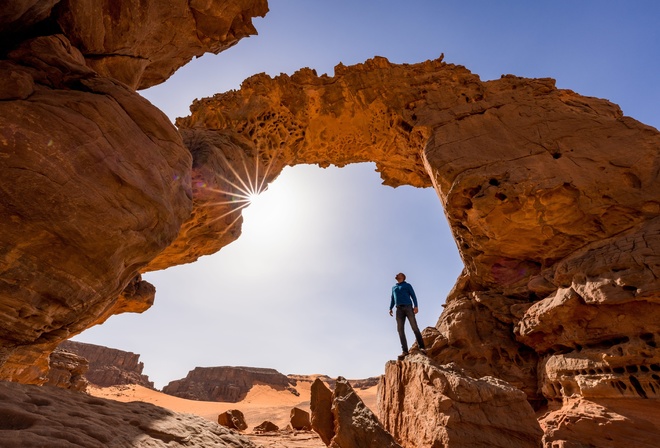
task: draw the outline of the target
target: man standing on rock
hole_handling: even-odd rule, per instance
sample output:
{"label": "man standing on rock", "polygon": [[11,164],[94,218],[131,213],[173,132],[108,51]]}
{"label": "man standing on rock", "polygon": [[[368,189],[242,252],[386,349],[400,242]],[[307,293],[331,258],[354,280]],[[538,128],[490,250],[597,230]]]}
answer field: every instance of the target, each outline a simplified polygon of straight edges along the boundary
{"label": "man standing on rock", "polygon": [[418,312],[418,305],[416,296],[412,286],[405,281],[406,277],[403,273],[398,273],[395,277],[397,283],[392,288],[391,300],[389,312],[390,316],[393,316],[393,309],[396,304],[396,314],[397,330],[399,335],[402,348],[402,354],[398,356],[398,360],[402,360],[409,354],[407,341],[404,327],[406,318],[407,318],[414,333],[420,350],[424,354],[426,353],[423,339],[418,327],[415,316]]}

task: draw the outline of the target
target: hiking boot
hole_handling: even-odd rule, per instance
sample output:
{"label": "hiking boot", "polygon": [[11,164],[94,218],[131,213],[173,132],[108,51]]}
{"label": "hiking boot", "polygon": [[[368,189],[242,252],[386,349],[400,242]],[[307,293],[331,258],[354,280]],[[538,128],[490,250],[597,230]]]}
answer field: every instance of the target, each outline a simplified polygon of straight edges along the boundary
{"label": "hiking boot", "polygon": [[409,352],[404,352],[398,356],[397,359],[400,361],[404,359],[409,355]]}

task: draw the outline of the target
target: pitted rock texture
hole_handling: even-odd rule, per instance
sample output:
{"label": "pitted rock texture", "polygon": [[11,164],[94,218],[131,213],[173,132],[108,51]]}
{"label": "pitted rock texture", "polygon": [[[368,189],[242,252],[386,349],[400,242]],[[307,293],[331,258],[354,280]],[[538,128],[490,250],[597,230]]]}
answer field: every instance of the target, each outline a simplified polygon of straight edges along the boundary
{"label": "pitted rock texture", "polygon": [[265,384],[277,390],[288,390],[292,393],[298,395],[291,382],[286,376],[273,369],[249,367],[234,367],[225,366],[221,367],[197,367],[189,372],[185,378],[172,381],[163,388],[164,393],[182,398],[205,401],[236,402],[241,401],[255,384]]}
{"label": "pitted rock texture", "polygon": [[65,341],[57,347],[83,357],[88,361],[89,368],[84,377],[92,384],[99,387],[107,387],[128,384],[135,384],[153,389],[154,385],[147,376],[143,374],[144,364],[139,361],[139,354],[101,346],[73,341]]}
{"label": "pitted rock texture", "polygon": [[10,80],[0,90],[0,137],[0,273],[1,319],[0,378],[37,383],[45,381],[49,354],[60,342],[105,319],[113,312],[147,309],[150,296],[149,287],[138,279],[140,269],[172,241],[191,210],[190,171],[191,157],[179,134],[162,112],[121,83],[98,75],[86,65],[82,55],[63,34],[33,38],[16,46],[0,64],[3,79]]}
{"label": "pitted rock texture", "polygon": [[121,403],[116,401],[92,397],[83,393],[68,391],[55,387],[28,385],[11,382],[0,382],[0,430],[3,448],[48,447],[68,447],[72,446],[84,448],[113,447],[168,447],[258,448],[255,444],[243,436],[206,419],[189,414],[180,414],[143,402]]}
{"label": "pitted rock texture", "polygon": [[[240,211],[230,199],[246,192],[237,179],[254,179],[253,186],[272,181],[284,166],[306,163],[343,165],[373,160],[386,185],[433,186],[442,202],[465,267],[435,328],[424,331],[431,358],[441,364],[454,362],[475,378],[493,375],[524,391],[535,408],[588,390],[614,397],[652,396],[655,377],[659,289],[660,135],[657,130],[627,117],[611,102],[556,88],[552,79],[524,79],[509,75],[485,83],[466,69],[437,60],[411,65],[393,65],[381,57],[353,66],[338,65],[332,78],[305,68],[290,76],[256,75],[246,80],[240,89],[193,102],[190,116],[176,120],[189,145],[214,156],[197,163],[199,201],[176,242],[153,260],[147,270],[188,262],[218,249],[216,222]],[[220,233],[223,241],[240,235],[238,216]],[[584,357],[578,368],[556,367],[566,361],[552,356]],[[608,350],[613,354],[595,365],[593,360]],[[620,373],[638,369],[634,380]]]}
{"label": "pitted rock texture", "polygon": [[329,448],[402,448],[395,439],[383,427],[372,411],[368,409],[345,378],[338,377],[335,383],[334,391],[330,391],[321,380],[317,379],[313,384],[310,404],[312,412],[311,423],[313,428]]}
{"label": "pitted rock texture", "polygon": [[523,392],[500,380],[492,377],[473,379],[460,369],[452,365],[438,365],[421,355],[411,355],[403,361],[388,362],[384,376],[379,385],[379,414],[384,426],[403,446],[418,447],[424,446],[453,447],[525,447],[536,448],[540,445],[542,433],[532,408]]}
{"label": "pitted rock texture", "polygon": [[543,448],[576,448],[583,447],[616,448],[631,446],[643,448],[653,448],[658,446],[658,427],[659,417],[657,400],[620,399],[574,399],[566,400],[560,408],[553,407],[544,415],[539,420],[544,431]]}

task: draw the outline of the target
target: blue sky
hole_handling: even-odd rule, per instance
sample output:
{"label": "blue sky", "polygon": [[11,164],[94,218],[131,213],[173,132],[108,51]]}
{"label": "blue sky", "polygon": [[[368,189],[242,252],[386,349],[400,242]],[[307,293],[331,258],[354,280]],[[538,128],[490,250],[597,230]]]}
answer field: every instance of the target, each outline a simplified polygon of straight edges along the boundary
{"label": "blue sky", "polygon": [[[274,368],[284,373],[341,375],[352,379],[382,374],[385,362],[400,353],[394,319],[387,314],[390,290],[397,272],[404,271],[420,298],[419,326],[435,326],[446,296],[463,267],[435,191],[427,189],[383,187],[372,163],[339,168],[289,167],[244,213],[243,236],[214,255],[205,257],[195,263],[145,275],[157,288],[156,304],[143,315],[120,314],[74,339],[140,353],[146,372],[159,388],[197,366],[239,365]],[[141,93],[173,119],[187,114],[191,101],[239,87],[244,79],[261,71],[273,76],[307,67],[332,75],[334,65],[359,63],[378,54],[395,63],[416,63],[445,54],[445,61],[465,66],[484,80],[499,78],[502,74],[556,78],[558,87],[617,102],[626,114],[658,129],[660,38],[660,1],[413,1],[361,1],[271,0],[268,16],[253,21],[260,35],[244,39],[228,51],[194,60],[165,83]]]}

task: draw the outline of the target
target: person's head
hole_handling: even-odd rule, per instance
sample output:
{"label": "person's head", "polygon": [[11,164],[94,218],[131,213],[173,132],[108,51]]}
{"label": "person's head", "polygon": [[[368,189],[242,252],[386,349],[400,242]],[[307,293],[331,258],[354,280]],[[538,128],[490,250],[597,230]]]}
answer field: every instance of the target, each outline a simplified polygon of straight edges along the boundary
{"label": "person's head", "polygon": [[406,278],[405,274],[401,273],[398,273],[395,277],[396,281],[399,283],[404,282]]}

